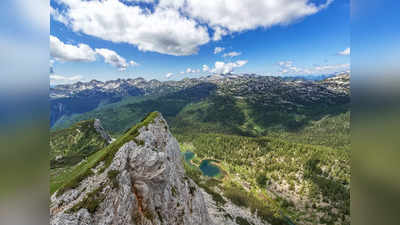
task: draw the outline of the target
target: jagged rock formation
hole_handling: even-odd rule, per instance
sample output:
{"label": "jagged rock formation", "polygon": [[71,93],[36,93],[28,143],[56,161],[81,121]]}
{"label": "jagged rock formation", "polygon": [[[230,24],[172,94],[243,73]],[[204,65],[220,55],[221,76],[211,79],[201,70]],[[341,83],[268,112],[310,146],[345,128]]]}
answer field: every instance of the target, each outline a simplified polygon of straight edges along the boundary
{"label": "jagged rock formation", "polygon": [[108,147],[97,153],[79,168],[87,168],[82,170],[51,196],[50,215],[50,225],[91,225],[95,224],[124,225],[130,224],[139,225],[162,224],[171,225],[175,224],[188,225],[208,225],[212,224],[207,211],[206,205],[201,192],[197,185],[185,175],[178,143],[169,131],[167,123],[159,113],[155,112],[150,114],[144,121],[127,132],[124,136],[110,144]]}
{"label": "jagged rock formation", "polygon": [[[266,221],[264,221],[257,216],[251,213],[250,209],[238,206],[234,204],[228,199],[225,198],[226,202],[223,206],[219,205],[212,198],[208,193],[203,190],[203,195],[205,199],[208,211],[212,221],[216,224],[220,225],[236,225],[249,224],[249,221],[253,225],[271,225]],[[244,220],[241,224],[240,220]]]}
{"label": "jagged rock formation", "polygon": [[95,119],[94,122],[94,127],[95,129],[104,139],[105,140],[109,143],[111,143],[112,139],[102,126],[100,121],[99,119]]}

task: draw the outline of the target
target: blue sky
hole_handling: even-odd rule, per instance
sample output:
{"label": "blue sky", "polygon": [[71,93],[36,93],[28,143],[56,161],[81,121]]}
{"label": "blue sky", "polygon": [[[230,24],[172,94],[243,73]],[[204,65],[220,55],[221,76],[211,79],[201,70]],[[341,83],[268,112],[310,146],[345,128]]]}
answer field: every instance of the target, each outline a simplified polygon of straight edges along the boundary
{"label": "blue sky", "polygon": [[[293,75],[318,75],[349,70],[350,56],[350,0],[320,0],[316,1],[298,0],[248,0],[245,5],[241,0],[217,0],[213,1],[183,0],[111,0],[104,1],[60,0],[51,0],[50,38],[51,72],[51,84],[75,82],[79,80],[86,81],[93,79],[104,80],[140,77],[163,80],[173,79],[177,80],[187,77],[198,77],[216,73],[220,74],[235,73],[256,73],[262,75],[288,76]],[[217,46],[223,50],[215,54]]]}

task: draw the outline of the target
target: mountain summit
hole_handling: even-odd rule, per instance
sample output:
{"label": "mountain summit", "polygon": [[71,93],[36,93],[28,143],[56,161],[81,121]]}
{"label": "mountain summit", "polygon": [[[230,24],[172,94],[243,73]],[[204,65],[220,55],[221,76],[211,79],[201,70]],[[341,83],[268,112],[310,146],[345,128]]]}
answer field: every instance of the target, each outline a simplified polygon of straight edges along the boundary
{"label": "mountain summit", "polygon": [[120,225],[131,224],[140,225],[159,224],[206,225],[213,224],[210,220],[202,193],[196,184],[185,175],[178,143],[172,135],[166,122],[160,113],[152,112],[142,122],[133,127],[122,136],[103,149],[90,156],[85,162],[80,164],[71,171],[70,176],[51,196],[50,215],[50,224],[55,225],[73,224],[80,225],[107,224],[116,224]]}

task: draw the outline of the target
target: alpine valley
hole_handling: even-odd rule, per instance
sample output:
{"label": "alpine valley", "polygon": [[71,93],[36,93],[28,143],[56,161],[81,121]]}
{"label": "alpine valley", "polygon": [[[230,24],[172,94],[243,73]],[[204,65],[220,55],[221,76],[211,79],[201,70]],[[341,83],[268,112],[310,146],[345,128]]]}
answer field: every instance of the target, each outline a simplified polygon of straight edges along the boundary
{"label": "alpine valley", "polygon": [[51,224],[135,224],[139,225],[162,224],[202,225],[215,224],[244,225],[279,224],[298,225],[331,224],[345,225],[350,223],[350,77],[347,72],[328,76],[319,76],[315,78],[262,76],[254,74],[234,75],[217,75],[173,81],[146,80],[142,78],[113,80],[104,82],[95,80],[65,85],[58,85],[50,88],[51,122],[50,146],[51,168],[50,187],[51,197],[50,210]]}

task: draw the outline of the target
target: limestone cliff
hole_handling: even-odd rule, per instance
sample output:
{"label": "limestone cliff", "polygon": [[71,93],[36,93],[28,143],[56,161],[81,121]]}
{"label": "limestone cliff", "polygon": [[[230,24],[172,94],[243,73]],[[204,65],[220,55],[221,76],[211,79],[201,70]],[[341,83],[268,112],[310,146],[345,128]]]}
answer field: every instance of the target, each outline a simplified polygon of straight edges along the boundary
{"label": "limestone cliff", "polygon": [[112,143],[105,149],[88,159],[87,165],[81,165],[68,182],[51,196],[50,215],[50,224],[55,225],[125,225],[129,224],[140,225],[208,225],[212,224],[206,206],[202,193],[196,184],[185,175],[178,143],[171,134],[167,124],[160,113],[156,112],[151,114],[140,124],[130,130],[122,137]]}

